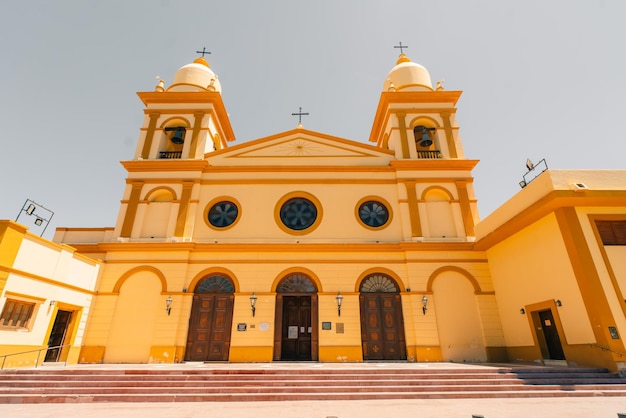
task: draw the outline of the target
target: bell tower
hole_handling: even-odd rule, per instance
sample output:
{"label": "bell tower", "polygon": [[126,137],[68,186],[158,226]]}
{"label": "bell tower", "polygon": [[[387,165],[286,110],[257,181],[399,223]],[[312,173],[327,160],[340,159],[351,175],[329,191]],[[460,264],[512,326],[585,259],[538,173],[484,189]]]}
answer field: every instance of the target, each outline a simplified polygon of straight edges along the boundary
{"label": "bell tower", "polygon": [[208,154],[227,147],[235,138],[221,95],[221,85],[217,76],[210,68],[203,55],[178,70],[170,86],[166,88],[164,80],[160,80],[154,91],[137,93],[144,105],[144,119],[133,160],[122,162],[128,173],[125,190],[113,238],[123,241],[130,240],[183,240],[192,233],[195,207],[193,196],[197,194],[203,169],[208,164],[204,157]]}
{"label": "bell tower", "polygon": [[406,205],[410,220],[410,235],[407,239],[422,241],[462,241],[474,239],[474,226],[479,220],[472,182],[471,171],[479,161],[465,159],[456,118],[456,105],[462,91],[446,91],[440,82],[433,88],[429,72],[421,65],[413,62],[402,52],[396,63],[385,79],[369,140],[381,148],[393,151],[396,159],[392,164],[396,169],[399,181],[404,184],[405,198],[401,205]]}
{"label": "bell tower", "polygon": [[380,147],[395,151],[397,159],[451,159],[464,158],[455,117],[456,111],[456,104],[462,92],[458,91],[445,91],[441,83],[437,82],[437,88],[433,89],[429,72],[421,65],[412,62],[403,52],[385,80],[369,141],[376,143]]}
{"label": "bell tower", "polygon": [[206,153],[227,147],[227,142],[234,140],[234,135],[221,96],[221,84],[204,57],[200,57],[190,64],[184,66],[176,72],[172,85],[166,88],[162,79],[153,92],[139,92],[138,95],[144,104],[145,116],[134,159],[202,159]]}

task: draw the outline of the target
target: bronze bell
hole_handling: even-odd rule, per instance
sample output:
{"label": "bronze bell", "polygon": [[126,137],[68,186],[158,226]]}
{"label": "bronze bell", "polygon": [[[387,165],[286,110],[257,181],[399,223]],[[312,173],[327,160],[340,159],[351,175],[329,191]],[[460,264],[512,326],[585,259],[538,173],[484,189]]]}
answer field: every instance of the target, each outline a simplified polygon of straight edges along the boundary
{"label": "bronze bell", "polygon": [[428,128],[422,125],[414,127],[414,134],[416,142],[420,141],[419,142],[419,146],[424,147],[430,147],[433,143],[429,133],[430,130],[434,130],[434,128]]}
{"label": "bronze bell", "polygon": [[182,127],[167,127],[163,130],[166,132],[173,132],[173,133],[170,139],[173,143],[179,145],[184,143],[184,138],[186,130],[186,128]]}

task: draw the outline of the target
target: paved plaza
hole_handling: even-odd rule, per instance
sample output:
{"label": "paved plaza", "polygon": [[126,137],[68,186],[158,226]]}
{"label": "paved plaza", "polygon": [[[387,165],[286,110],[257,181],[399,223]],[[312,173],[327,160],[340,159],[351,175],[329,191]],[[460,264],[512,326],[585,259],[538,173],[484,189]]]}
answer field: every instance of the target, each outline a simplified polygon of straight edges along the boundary
{"label": "paved plaza", "polygon": [[626,399],[621,397],[599,397],[595,398],[545,398],[421,400],[393,401],[304,401],[224,403],[108,403],[0,405],[0,417],[39,418],[57,418],[61,416],[68,416],[84,418],[115,418],[138,417],[161,418],[247,418],[262,417],[291,418],[435,418],[470,418],[474,415],[481,415],[485,418],[558,418],[562,417],[573,418],[616,418],[619,411],[626,413]]}

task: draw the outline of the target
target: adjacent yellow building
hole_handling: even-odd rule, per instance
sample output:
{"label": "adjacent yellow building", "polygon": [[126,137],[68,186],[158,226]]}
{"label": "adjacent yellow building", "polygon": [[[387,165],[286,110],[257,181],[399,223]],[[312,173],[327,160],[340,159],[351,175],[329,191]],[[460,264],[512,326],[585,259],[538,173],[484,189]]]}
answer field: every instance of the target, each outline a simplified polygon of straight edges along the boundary
{"label": "adjacent yellow building", "polygon": [[60,362],[76,363],[82,346],[85,326],[93,297],[100,266],[100,262],[77,253],[73,247],[53,243],[28,232],[26,227],[11,221],[0,220],[0,368],[9,367],[36,366],[46,362]]}
{"label": "adjacent yellow building", "polygon": [[478,161],[465,158],[456,118],[456,104],[462,92],[433,88],[428,71],[402,54],[385,78],[368,145],[312,131],[302,127],[237,145],[223,101],[220,82],[203,57],[179,69],[168,87],[162,80],[152,92],[139,93],[145,114],[133,160],[122,162],[128,173],[117,223],[111,228],[58,228],[53,241],[72,245],[79,253],[102,262],[78,361],[89,363],[213,361],[248,362],[293,361],[355,362],[382,360],[478,362],[520,361],[604,366],[618,371],[624,354],[626,263],[620,255],[626,248],[626,171],[546,171],[508,202],[480,223],[471,173]]}

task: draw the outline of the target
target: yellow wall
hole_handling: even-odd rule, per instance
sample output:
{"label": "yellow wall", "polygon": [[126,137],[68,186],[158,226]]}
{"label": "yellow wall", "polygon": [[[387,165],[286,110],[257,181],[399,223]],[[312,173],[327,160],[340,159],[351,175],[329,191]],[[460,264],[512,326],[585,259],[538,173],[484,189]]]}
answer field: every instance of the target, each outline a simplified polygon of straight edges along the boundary
{"label": "yellow wall", "polygon": [[484,338],[481,327],[479,311],[472,284],[464,277],[453,271],[439,276],[433,286],[433,303],[437,316],[437,326],[439,334],[443,361],[466,362],[482,362],[487,361]]}
{"label": "yellow wall", "polygon": [[[453,312],[437,310],[439,304],[451,300],[443,293],[427,289],[430,283],[443,283],[448,275],[469,285],[466,302],[471,304],[477,326],[461,329],[482,347],[502,346],[503,339],[488,269],[481,254],[438,252],[429,253],[427,258],[417,250],[407,253],[379,245],[374,247],[378,252],[346,252],[324,251],[326,246],[304,248],[300,250],[251,252],[244,248],[228,251],[229,245],[196,246],[193,253],[182,251],[118,251],[110,254],[101,276],[100,289],[92,307],[81,357],[85,362],[174,362],[182,360],[186,344],[194,287],[201,278],[216,272],[226,274],[234,280],[236,289],[231,337],[230,362],[271,361],[273,355],[276,293],[274,287],[288,272],[301,271],[319,280],[318,301],[319,361],[362,361],[359,295],[359,278],[373,272],[388,274],[396,280],[401,291],[408,361],[439,361],[443,359],[440,344],[441,321],[455,322]],[[341,316],[337,315],[336,295],[340,290],[344,297]],[[257,297],[256,314],[252,317],[249,298],[253,291]],[[427,314],[423,315],[421,297],[428,293],[429,301]],[[165,313],[165,298],[172,296],[172,307],[170,317]],[[464,359],[478,359],[478,355],[463,353]],[[134,313],[140,299],[144,313]],[[331,330],[321,329],[324,322],[331,322]],[[246,332],[238,331],[237,324],[246,324]],[[268,248],[252,246],[255,251]],[[344,332],[338,333],[338,323]],[[459,351],[470,350],[469,345]],[[406,265],[407,257],[413,261]]]}
{"label": "yellow wall", "polygon": [[613,271],[618,286],[620,290],[622,295],[626,295],[626,246],[606,246],[604,249],[606,252],[610,266]]}
{"label": "yellow wall", "polygon": [[510,237],[487,251],[504,331],[506,346],[527,346],[534,345],[533,331],[529,325],[526,316],[520,314],[520,309],[536,303],[551,300],[562,300],[563,306],[558,310],[566,333],[566,342],[570,344],[590,343],[595,341],[583,301],[555,216],[551,214]]}
{"label": "yellow wall", "polygon": [[122,286],[116,304],[113,316],[110,324],[111,330],[107,342],[107,349],[105,353],[104,361],[112,363],[121,362],[143,363],[147,362],[151,352],[151,348],[159,338],[156,334],[158,329],[157,322],[162,322],[165,313],[164,309],[160,310],[158,306],[165,307],[164,298],[160,298],[161,282],[149,272],[141,272],[127,279]]}
{"label": "yellow wall", "polygon": [[8,269],[13,267],[14,261],[17,256],[25,233],[27,229],[24,227],[14,222],[4,220],[0,220],[0,294],[2,294],[7,282],[9,275]]}

